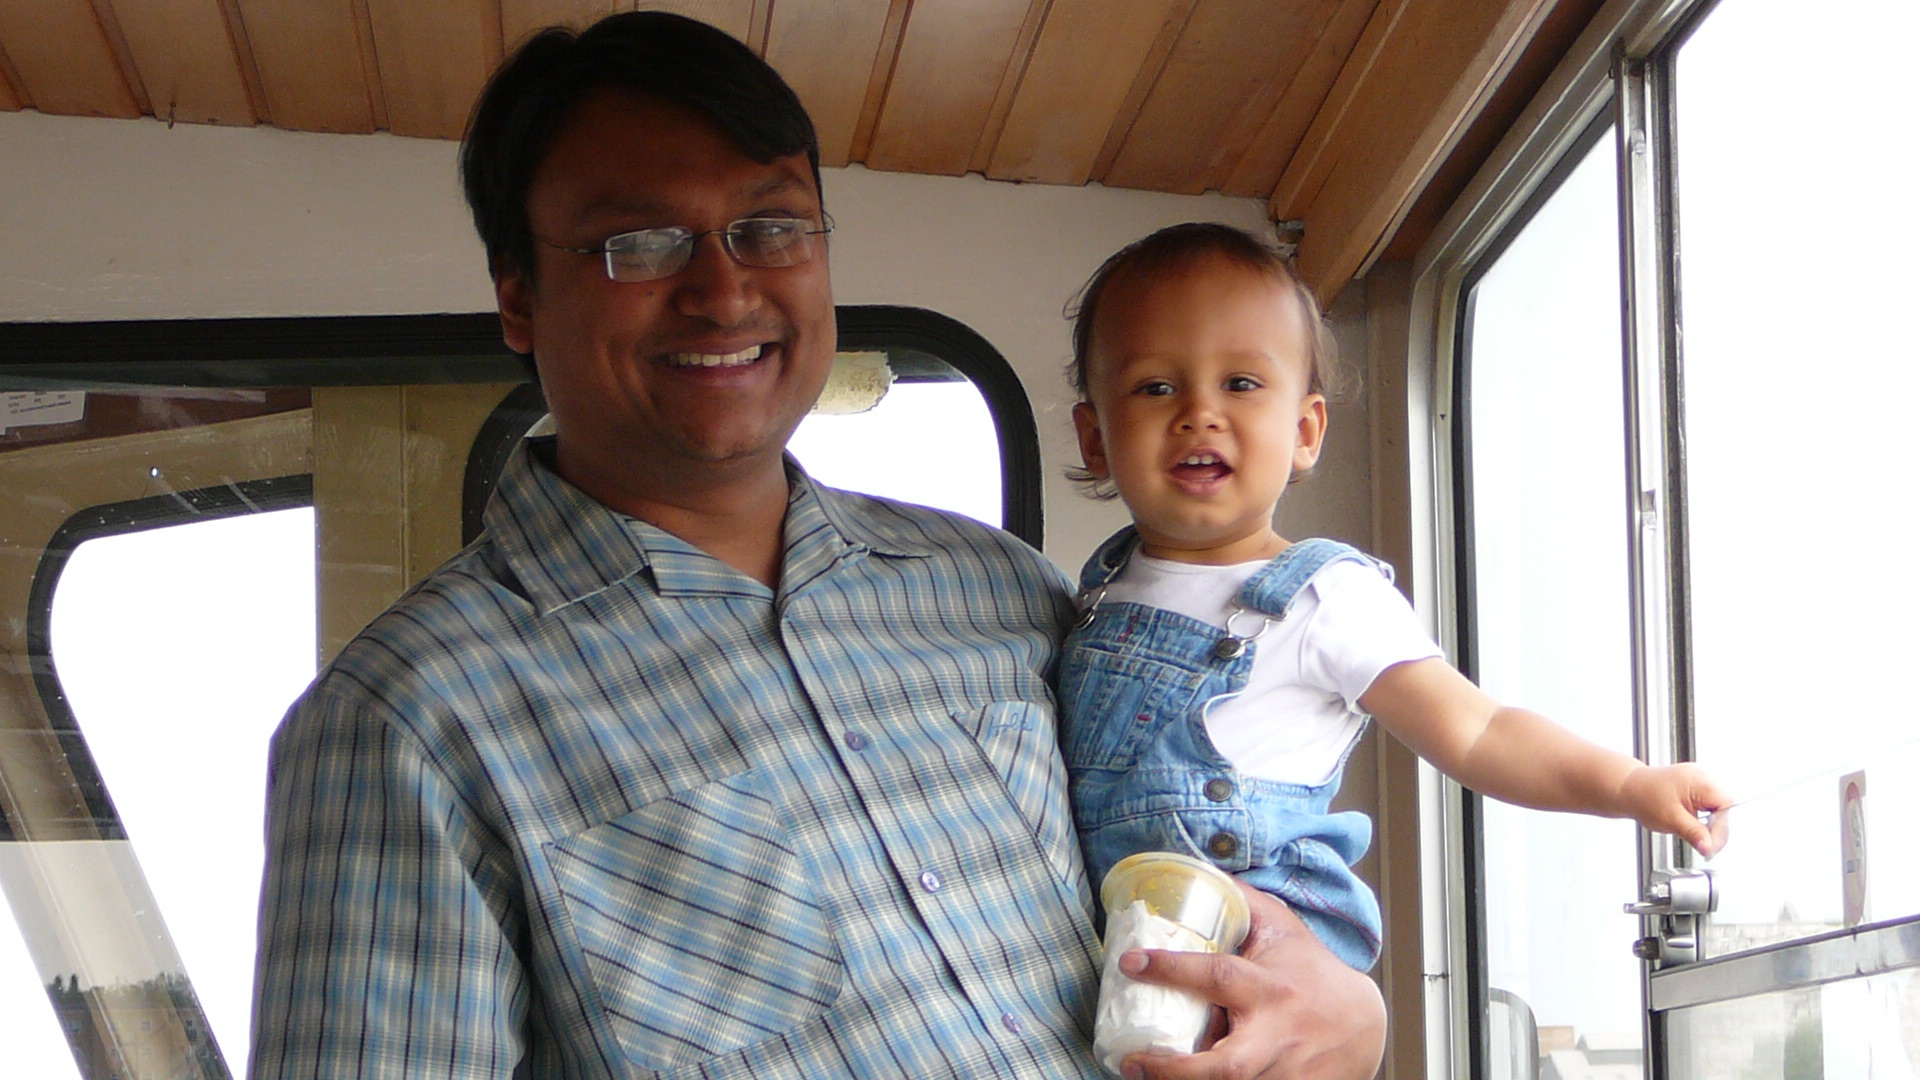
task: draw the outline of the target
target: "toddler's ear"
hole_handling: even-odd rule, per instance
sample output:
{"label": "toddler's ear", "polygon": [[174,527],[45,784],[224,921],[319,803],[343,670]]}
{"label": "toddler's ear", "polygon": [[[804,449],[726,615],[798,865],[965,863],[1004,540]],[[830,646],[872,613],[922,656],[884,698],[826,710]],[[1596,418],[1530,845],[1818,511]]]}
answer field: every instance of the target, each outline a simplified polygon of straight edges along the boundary
{"label": "toddler's ear", "polygon": [[1311,469],[1316,463],[1321,451],[1328,422],[1326,401],[1322,394],[1307,394],[1301,404],[1301,412],[1292,469],[1297,475]]}
{"label": "toddler's ear", "polygon": [[1090,403],[1082,401],[1074,405],[1072,415],[1084,465],[1088,473],[1097,479],[1107,479],[1110,474],[1096,411]]}

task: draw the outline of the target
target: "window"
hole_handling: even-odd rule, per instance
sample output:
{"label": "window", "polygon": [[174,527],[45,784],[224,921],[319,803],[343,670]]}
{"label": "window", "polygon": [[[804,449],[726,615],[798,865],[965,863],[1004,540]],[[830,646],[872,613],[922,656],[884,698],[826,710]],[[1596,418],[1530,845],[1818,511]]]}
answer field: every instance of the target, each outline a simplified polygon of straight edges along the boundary
{"label": "window", "polygon": [[[1536,707],[1593,739],[1655,760],[1698,759],[1735,796],[1730,847],[1711,863],[1623,824],[1529,814],[1464,797],[1447,812],[1472,880],[1456,906],[1472,992],[1446,1007],[1472,1076],[1834,1077],[1920,1074],[1920,794],[1920,746],[1909,717],[1874,691],[1920,647],[1920,587],[1896,563],[1916,516],[1905,478],[1917,462],[1908,415],[1920,381],[1904,307],[1920,284],[1910,197],[1920,151],[1905,133],[1919,99],[1900,46],[1920,28],[1920,10],[1896,0],[1854,0],[1814,9],[1773,0],[1609,5],[1544,96],[1530,140],[1504,150],[1438,247],[1431,278],[1456,332],[1437,375],[1455,520],[1448,521],[1462,663],[1499,698]],[[1705,869],[1718,908],[1625,916],[1621,905]]]}
{"label": "window", "polygon": [[[9,356],[45,355],[46,362],[0,366],[6,411],[0,435],[0,650],[30,658],[31,677],[0,685],[18,716],[0,740],[0,1012],[6,1015],[8,1068],[26,1075],[97,1080],[126,1068],[119,1049],[138,1046],[140,1075],[239,1075],[245,1067],[260,864],[266,739],[316,668],[406,587],[458,550],[505,452],[537,417],[517,359],[500,353],[496,320],[490,316],[0,327]],[[970,511],[1039,542],[1038,444],[1027,399],[1003,359],[967,328],[928,313],[882,308],[843,310],[842,347],[882,358],[895,380],[879,409],[851,418],[848,432],[798,452],[829,481],[874,489],[873,480],[831,473],[834,444],[865,444],[852,460],[909,461],[920,486],[880,492],[935,503],[973,477]],[[948,433],[935,443],[924,397]]]}

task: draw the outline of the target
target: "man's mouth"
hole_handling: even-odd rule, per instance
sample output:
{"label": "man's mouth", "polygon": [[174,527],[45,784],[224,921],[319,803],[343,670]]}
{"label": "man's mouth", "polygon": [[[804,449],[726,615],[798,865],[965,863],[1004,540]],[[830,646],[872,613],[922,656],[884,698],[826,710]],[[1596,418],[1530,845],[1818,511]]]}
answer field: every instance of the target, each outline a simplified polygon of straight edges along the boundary
{"label": "man's mouth", "polygon": [[741,351],[723,354],[687,352],[668,353],[664,359],[670,366],[681,367],[710,367],[739,366],[751,363],[761,357],[763,346],[755,345]]}

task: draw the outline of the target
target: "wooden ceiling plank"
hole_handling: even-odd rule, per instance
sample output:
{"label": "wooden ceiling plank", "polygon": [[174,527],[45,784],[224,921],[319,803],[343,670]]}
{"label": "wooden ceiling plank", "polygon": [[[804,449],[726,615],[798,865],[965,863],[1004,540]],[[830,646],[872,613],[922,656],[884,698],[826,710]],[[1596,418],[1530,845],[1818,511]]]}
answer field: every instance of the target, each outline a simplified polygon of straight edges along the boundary
{"label": "wooden ceiling plank", "polygon": [[867,89],[849,151],[849,161],[867,163],[883,107],[888,99],[895,71],[900,59],[901,41],[914,0],[891,0],[890,5],[868,80]]}
{"label": "wooden ceiling plank", "polygon": [[250,126],[257,121],[220,0],[114,0],[114,11],[147,94],[154,117],[169,121]]}
{"label": "wooden ceiling plank", "polygon": [[754,0],[639,0],[633,6],[638,10],[660,10],[669,11],[702,21],[723,31],[752,47],[755,7]]}
{"label": "wooden ceiling plank", "polygon": [[5,42],[24,97],[37,109],[48,114],[132,118],[144,112],[115,54],[98,14],[89,0],[0,0],[0,42]]}
{"label": "wooden ceiling plank", "polygon": [[1269,107],[1308,52],[1323,5],[1306,3],[1273,4],[1264,0],[1204,0],[1195,9],[1103,181],[1108,185],[1195,194],[1207,189],[1229,147],[1229,133],[1253,127],[1246,114]]}
{"label": "wooden ceiling plank", "polygon": [[268,117],[275,126],[285,129],[334,133],[369,133],[377,129],[367,70],[362,58],[361,29],[352,0],[238,0],[260,79]]}
{"label": "wooden ceiling plank", "polygon": [[1147,0],[1115,5],[1106,0],[1054,0],[1047,12],[1003,128],[992,149],[986,173],[996,179],[1084,185],[1134,85],[1137,74],[1168,21],[1187,5],[1181,0]]}
{"label": "wooden ceiling plank", "polygon": [[389,118],[384,87],[380,78],[377,49],[373,34],[372,17],[367,5],[368,0],[350,0],[355,29],[359,44],[359,56],[363,81],[366,87],[375,129],[385,131],[390,129]]}
{"label": "wooden ceiling plank", "polygon": [[1018,34],[1000,73],[1000,80],[986,119],[969,159],[968,172],[984,174],[989,166],[992,149],[999,141],[1052,0],[1029,0],[1027,11]]}
{"label": "wooden ceiling plank", "polygon": [[822,166],[847,165],[891,4],[890,0],[782,0],[771,8],[765,58],[790,84],[812,117],[819,140]]}
{"label": "wooden ceiling plank", "polygon": [[472,104],[504,53],[498,0],[439,0],[429,5],[407,0],[369,0],[368,4],[380,80],[387,106],[389,129],[396,135],[457,140],[463,133]]}
{"label": "wooden ceiling plank", "polygon": [[1172,9],[1139,69],[1126,97],[1117,112],[1091,170],[1090,178],[1104,182],[1121,152],[1186,29],[1200,0],[1185,0]]}
{"label": "wooden ceiling plank", "polygon": [[634,8],[630,0],[500,0],[500,14],[504,48],[509,54],[537,31],[556,25],[565,25],[577,30],[582,29],[606,15]]}
{"label": "wooden ceiling plank", "polygon": [[154,115],[151,98],[145,86],[112,4],[112,0],[92,0],[92,4],[102,32],[121,71],[124,80],[143,114]]}
{"label": "wooden ceiling plank", "polygon": [[252,44],[238,0],[220,0],[223,17],[227,27],[249,101],[249,107],[256,120],[271,122],[264,91],[264,87],[253,52]]}
{"label": "wooden ceiling plank", "polygon": [[865,162],[872,168],[932,174],[961,175],[967,172],[1032,6],[1029,0],[981,0],[968,4],[923,2],[912,7]]}
{"label": "wooden ceiling plank", "polygon": [[33,106],[24,89],[24,83],[4,47],[0,47],[0,111],[17,111]]}
{"label": "wooden ceiling plank", "polygon": [[1389,237],[1454,142],[1460,137],[1551,9],[1552,0],[1407,0],[1368,56],[1356,49],[1353,60],[1377,75],[1363,78],[1357,91],[1346,96],[1336,117],[1324,110],[1328,131],[1317,121],[1277,188],[1268,210],[1277,219],[1301,218],[1306,222],[1297,264],[1304,280],[1327,303],[1364,267]]}
{"label": "wooden ceiling plank", "polygon": [[1221,190],[1228,195],[1270,198],[1279,179],[1334,85],[1369,22],[1379,0],[1344,0],[1329,12],[1308,53],[1259,128],[1238,155],[1227,175],[1217,182]]}

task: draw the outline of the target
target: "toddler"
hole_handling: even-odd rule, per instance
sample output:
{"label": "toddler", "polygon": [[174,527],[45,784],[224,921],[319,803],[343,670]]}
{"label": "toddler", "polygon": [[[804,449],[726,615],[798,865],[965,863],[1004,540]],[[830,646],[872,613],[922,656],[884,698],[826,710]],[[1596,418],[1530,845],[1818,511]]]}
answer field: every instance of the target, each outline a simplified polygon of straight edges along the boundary
{"label": "toddler", "polygon": [[1725,838],[1697,817],[1731,802],[1691,763],[1657,768],[1587,742],[1539,715],[1499,704],[1450,666],[1419,626],[1385,565],[1347,545],[1319,538],[1290,542],[1275,531],[1275,509],[1289,481],[1315,465],[1326,429],[1327,334],[1315,300],[1271,249],[1247,233],[1219,224],[1187,224],[1164,229],[1116,253],[1088,282],[1074,316],[1072,375],[1082,400],[1072,410],[1088,483],[1118,492],[1134,522],[1099,547],[1082,571],[1079,621],[1067,640],[1059,678],[1064,742],[1076,821],[1095,888],[1115,861],[1141,850],[1194,854],[1288,903],[1343,961],[1365,971],[1379,956],[1378,902],[1349,868],[1370,843],[1371,823],[1362,813],[1329,813],[1345,761],[1369,715],[1433,765],[1472,789],[1519,805],[1635,819],[1712,855]]}

